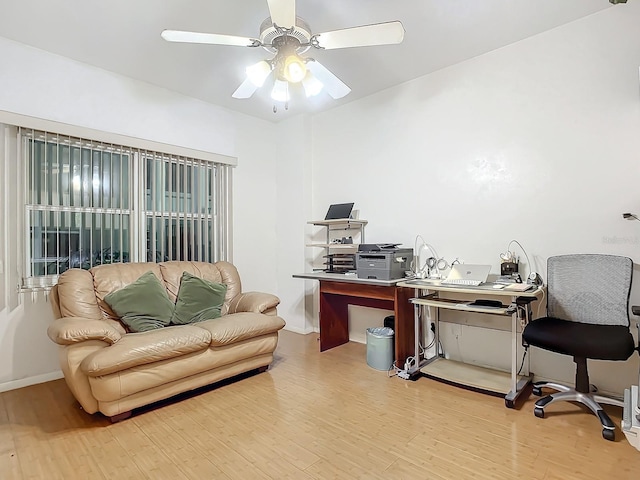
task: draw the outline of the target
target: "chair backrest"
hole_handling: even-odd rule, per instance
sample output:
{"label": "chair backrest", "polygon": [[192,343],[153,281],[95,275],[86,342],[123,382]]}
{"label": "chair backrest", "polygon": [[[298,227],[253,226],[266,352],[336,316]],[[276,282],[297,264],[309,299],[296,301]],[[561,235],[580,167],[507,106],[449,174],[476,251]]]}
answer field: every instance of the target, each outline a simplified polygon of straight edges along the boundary
{"label": "chair backrest", "polygon": [[550,257],[547,263],[547,273],[548,293],[547,312],[548,316],[578,322],[603,325],[620,325],[629,326],[628,306],[633,270],[633,261],[628,257],[598,254],[575,254]]}

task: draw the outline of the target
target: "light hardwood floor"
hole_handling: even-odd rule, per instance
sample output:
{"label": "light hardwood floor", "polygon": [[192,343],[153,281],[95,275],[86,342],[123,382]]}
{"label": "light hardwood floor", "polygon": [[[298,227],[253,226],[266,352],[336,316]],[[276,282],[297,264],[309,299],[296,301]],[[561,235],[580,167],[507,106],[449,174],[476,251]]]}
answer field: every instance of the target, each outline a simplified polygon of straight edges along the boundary
{"label": "light hardwood floor", "polygon": [[[0,394],[0,479],[244,479],[517,479],[637,479],[640,475],[640,452],[631,446],[619,430],[614,443],[602,439],[598,420],[580,407],[568,404],[551,407],[544,420],[533,417],[533,396],[517,409],[506,409],[502,399],[461,389],[424,378],[411,383],[367,367],[365,345],[351,343],[320,354],[315,334],[304,336],[284,331],[281,335],[274,363],[268,371],[135,414],[132,418],[112,425],[105,417],[83,413],[61,380]],[[620,408],[606,408],[619,426]]]}

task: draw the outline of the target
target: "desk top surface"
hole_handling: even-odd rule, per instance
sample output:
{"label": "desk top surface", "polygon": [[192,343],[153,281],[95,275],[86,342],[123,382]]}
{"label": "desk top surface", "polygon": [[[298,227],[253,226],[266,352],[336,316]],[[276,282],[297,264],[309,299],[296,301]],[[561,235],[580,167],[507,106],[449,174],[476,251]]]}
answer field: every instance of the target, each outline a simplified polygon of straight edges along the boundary
{"label": "desk top surface", "polygon": [[306,279],[326,281],[332,281],[348,283],[352,283],[387,286],[394,286],[400,282],[407,280],[408,279],[404,278],[390,280],[368,279],[358,278],[356,274],[344,274],[321,272],[311,272],[313,273],[294,274],[293,277]]}
{"label": "desk top surface", "polygon": [[505,286],[494,288],[496,284],[490,283],[483,284],[479,286],[467,286],[441,285],[439,281],[404,278],[388,280],[358,278],[356,274],[344,274],[321,272],[313,272],[291,275],[296,278],[324,281],[332,281],[348,283],[388,286],[395,286],[436,291],[443,291],[476,294],[480,292],[486,295],[497,296],[508,296],[537,297],[544,288],[539,286],[532,286],[532,289],[525,291],[510,290]]}
{"label": "desk top surface", "polygon": [[[532,285],[531,289],[524,291],[512,290],[506,285],[491,283],[487,283],[476,286],[468,286],[442,285],[440,281],[429,280],[425,279],[405,279],[397,284],[397,286],[435,291],[454,292],[476,294],[480,293],[491,296],[528,297],[537,297],[542,291],[544,287]],[[525,284],[513,284],[516,285],[527,285]]]}

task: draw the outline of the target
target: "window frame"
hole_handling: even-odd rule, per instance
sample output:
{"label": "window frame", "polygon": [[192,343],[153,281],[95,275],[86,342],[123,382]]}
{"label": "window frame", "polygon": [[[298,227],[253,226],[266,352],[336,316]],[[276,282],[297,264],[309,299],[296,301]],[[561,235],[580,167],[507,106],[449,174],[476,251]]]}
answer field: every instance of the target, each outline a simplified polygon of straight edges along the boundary
{"label": "window frame", "polygon": [[[220,162],[220,158],[227,160],[231,158],[214,154],[202,155],[198,158],[164,151],[153,150],[127,145],[115,145],[133,152],[129,165],[128,195],[131,201],[127,208],[119,208],[118,214],[129,215],[129,254],[128,261],[133,262],[146,261],[148,255],[146,222],[149,217],[158,214],[180,222],[180,218],[191,218],[193,223],[194,216],[187,213],[183,215],[179,212],[160,212],[146,208],[146,178],[144,174],[146,156],[152,155],[156,158],[163,158],[163,165],[181,165],[175,162],[179,159],[212,172],[215,184],[209,191],[214,211],[199,216],[200,226],[205,225],[211,229],[212,234],[198,240],[211,242],[211,249],[195,243],[192,231],[189,245],[196,245],[198,251],[207,251],[210,255],[200,254],[193,260],[210,261],[214,262],[221,260],[232,261],[232,220],[232,169],[236,163],[228,161]],[[76,207],[48,205],[44,206],[28,203],[29,195],[29,166],[23,149],[26,144],[23,133],[24,129],[35,131],[43,131],[37,128],[16,126],[17,142],[17,154],[20,165],[18,172],[21,177],[22,191],[18,193],[24,209],[22,217],[23,227],[16,230],[21,233],[18,243],[22,250],[19,275],[21,280],[19,288],[22,290],[47,289],[56,283],[59,274],[49,275],[34,275],[32,268],[32,245],[34,238],[31,234],[31,223],[30,215],[33,211],[86,213],[98,215],[108,212],[113,214],[114,209],[102,209],[98,207]],[[56,130],[44,130],[44,133],[65,137],[70,135]],[[105,144],[104,140],[70,136],[90,142]],[[193,150],[177,148],[183,153],[193,154]],[[172,260],[172,249],[168,248],[167,258]],[[58,252],[60,247],[58,229]],[[142,141],[148,147],[149,141]]]}

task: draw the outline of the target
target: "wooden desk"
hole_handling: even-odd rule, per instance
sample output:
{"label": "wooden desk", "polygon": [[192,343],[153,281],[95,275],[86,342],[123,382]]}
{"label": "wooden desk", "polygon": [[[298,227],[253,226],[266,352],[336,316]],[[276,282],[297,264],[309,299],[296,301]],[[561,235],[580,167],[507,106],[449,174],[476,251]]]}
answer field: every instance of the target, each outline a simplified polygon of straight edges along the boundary
{"label": "wooden desk", "polygon": [[390,310],[394,310],[395,320],[395,351],[396,365],[402,368],[407,357],[413,355],[415,339],[414,330],[413,305],[408,301],[414,294],[414,290],[410,288],[396,288],[396,284],[405,279],[387,280],[358,279],[355,275],[337,274],[319,272],[315,273],[292,275],[296,278],[318,280],[320,288],[320,311],[319,318],[320,340],[320,350],[323,351],[349,342],[348,319],[348,305],[355,305]]}

